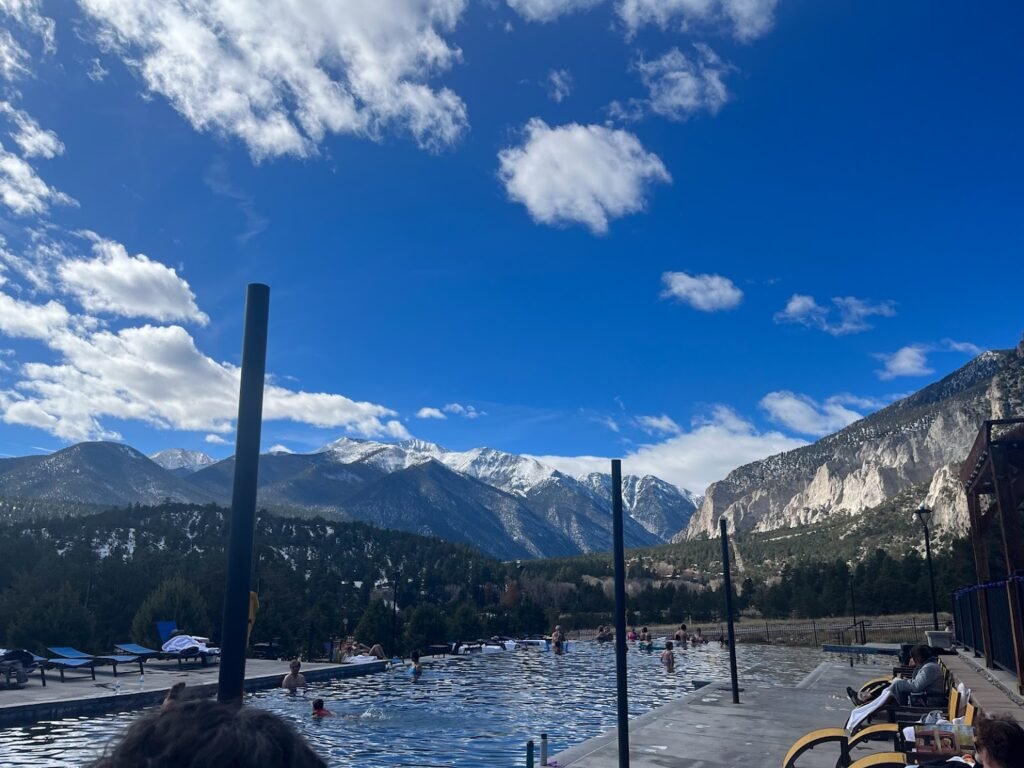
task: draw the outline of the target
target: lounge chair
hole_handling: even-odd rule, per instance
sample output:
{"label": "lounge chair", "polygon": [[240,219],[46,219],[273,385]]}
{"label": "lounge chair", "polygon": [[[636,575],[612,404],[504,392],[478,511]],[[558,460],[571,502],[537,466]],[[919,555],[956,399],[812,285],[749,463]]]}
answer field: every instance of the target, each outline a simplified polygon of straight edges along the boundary
{"label": "lounge chair", "polygon": [[[47,650],[64,660],[93,661],[93,666],[96,662],[112,664],[114,677],[118,675],[117,664],[139,664],[140,675],[144,673],[143,666],[143,661],[138,655],[93,655],[85,653],[71,647],[47,647]],[[93,679],[95,679],[95,665],[93,667]],[[49,659],[50,663],[54,663],[57,659]]]}
{"label": "lounge chair", "polygon": [[80,670],[89,669],[92,679],[95,680],[95,660],[90,657],[86,659],[57,658],[51,659],[34,655],[37,664],[44,669],[55,669],[59,670],[61,682],[65,682],[64,672],[70,670]]}
{"label": "lounge chair", "polygon": [[158,660],[177,660],[180,667],[183,661],[196,660],[201,660],[198,648],[188,649],[181,651],[170,651],[156,650],[140,645],[132,643],[121,643],[114,646],[116,650],[122,653],[139,657],[141,661]]}
{"label": "lounge chair", "polygon": [[38,669],[40,673],[42,685],[46,686],[45,671],[43,666],[39,664],[36,657],[29,652],[21,649],[13,649],[9,650],[0,650],[0,672],[3,676],[7,688],[16,687],[27,681],[27,676]]}

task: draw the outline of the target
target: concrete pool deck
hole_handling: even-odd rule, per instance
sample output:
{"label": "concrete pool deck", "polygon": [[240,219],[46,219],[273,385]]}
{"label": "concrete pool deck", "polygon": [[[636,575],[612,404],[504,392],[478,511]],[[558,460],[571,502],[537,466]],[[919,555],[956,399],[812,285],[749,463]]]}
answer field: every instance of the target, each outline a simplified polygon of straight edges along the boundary
{"label": "concrete pool deck", "polygon": [[[144,679],[141,683],[137,668],[122,667],[115,679],[110,667],[97,667],[95,682],[87,672],[68,672],[63,684],[55,671],[47,672],[47,686],[42,686],[38,671],[30,676],[28,683],[18,689],[0,690],[0,727],[25,725],[40,721],[135,710],[159,704],[173,684],[184,681],[190,690],[212,695],[216,692],[219,664],[182,666],[173,661],[151,661],[146,663]],[[327,664],[303,662],[302,672],[309,682],[364,675],[386,670],[387,662]],[[245,690],[252,691],[277,687],[288,670],[288,660],[273,661],[249,659],[246,663]]]}
{"label": "concrete pool deck", "polygon": [[[824,661],[795,688],[740,681],[740,705],[733,704],[730,682],[720,680],[629,721],[630,765],[634,768],[730,768],[747,765],[780,766],[793,743],[805,733],[821,727],[844,727],[852,706],[844,693],[847,686],[856,688],[865,681],[886,672],[880,665],[856,666]],[[612,730],[550,757],[549,763],[556,761],[560,768],[618,768],[617,729]],[[972,699],[990,713],[1009,713],[1021,718],[1024,709],[978,675],[964,682],[973,688]],[[805,753],[798,761],[800,768],[834,768],[839,753],[837,744],[827,744]],[[875,741],[853,750],[853,760],[882,749]],[[961,655],[947,657],[955,674],[962,672],[957,667],[967,662]]]}

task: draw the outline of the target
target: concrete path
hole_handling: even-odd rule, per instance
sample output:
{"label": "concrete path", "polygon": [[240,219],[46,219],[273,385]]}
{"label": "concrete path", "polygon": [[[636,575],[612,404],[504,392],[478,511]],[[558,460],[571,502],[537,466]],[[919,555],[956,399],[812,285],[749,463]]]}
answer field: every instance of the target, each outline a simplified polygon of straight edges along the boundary
{"label": "concrete path", "polygon": [[[180,666],[174,661],[151,661],[146,663],[144,676],[140,678],[138,667],[119,666],[119,675],[114,678],[110,667],[97,667],[95,682],[88,673],[65,672],[66,682],[62,683],[56,671],[47,672],[45,687],[41,683],[38,671],[31,676],[28,683],[19,689],[0,690],[0,727],[78,716],[88,716],[118,711],[129,711],[159,704],[171,686],[183,680],[190,690],[199,690],[209,695],[215,694],[220,665],[214,664],[204,666],[197,664]],[[331,664],[303,663],[302,671],[308,682],[380,672],[386,668],[386,662]],[[245,690],[250,691],[276,687],[288,670],[288,661],[248,660],[246,664]]]}

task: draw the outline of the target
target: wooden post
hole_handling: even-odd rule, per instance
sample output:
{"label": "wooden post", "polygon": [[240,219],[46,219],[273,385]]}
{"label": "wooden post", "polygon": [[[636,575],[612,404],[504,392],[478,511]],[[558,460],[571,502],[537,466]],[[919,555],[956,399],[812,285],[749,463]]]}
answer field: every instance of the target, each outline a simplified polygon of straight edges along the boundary
{"label": "wooden post", "polygon": [[[977,492],[969,491],[967,497],[971,534],[971,540],[975,559],[977,583],[982,585],[990,580],[990,572],[987,553],[984,542],[984,536],[986,524],[981,513],[979,496]],[[994,668],[991,633],[988,611],[987,596],[986,591],[981,588],[978,592],[978,600],[982,633],[982,644],[986,668]]]}

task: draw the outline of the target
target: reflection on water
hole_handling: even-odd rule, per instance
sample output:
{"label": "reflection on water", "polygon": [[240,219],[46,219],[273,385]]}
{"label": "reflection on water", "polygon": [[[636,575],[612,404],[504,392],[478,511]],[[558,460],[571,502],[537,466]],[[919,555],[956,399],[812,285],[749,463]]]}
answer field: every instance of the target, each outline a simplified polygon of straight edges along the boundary
{"label": "reflection on water", "polygon": [[[547,732],[552,754],[613,727],[616,721],[614,648],[609,644],[580,643],[564,657],[538,651],[518,651],[429,663],[418,683],[399,667],[385,673],[318,684],[296,697],[277,689],[249,696],[248,704],[269,709],[295,724],[332,766],[362,767],[525,765],[525,742]],[[124,729],[137,714],[123,714],[48,722],[24,728],[0,730],[0,765],[79,766],[97,758],[110,738]],[[715,644],[677,652],[675,672],[665,673],[658,654],[630,650],[628,666],[630,714],[636,716],[694,689],[692,681],[728,678],[728,653]],[[743,645],[738,647],[738,667],[743,686],[794,685],[826,657],[815,649]],[[336,717],[317,720],[310,717],[312,699],[322,697]]]}

